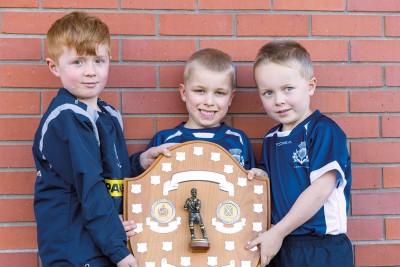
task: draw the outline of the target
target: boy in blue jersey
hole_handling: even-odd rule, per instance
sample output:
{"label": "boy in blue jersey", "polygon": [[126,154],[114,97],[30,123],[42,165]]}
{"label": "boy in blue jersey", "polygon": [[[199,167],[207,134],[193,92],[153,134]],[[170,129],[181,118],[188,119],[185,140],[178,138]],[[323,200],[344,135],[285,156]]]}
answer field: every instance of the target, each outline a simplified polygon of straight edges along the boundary
{"label": "boy in blue jersey", "polygon": [[254,64],[254,76],[265,111],[272,118],[276,120],[279,124],[270,130],[264,138],[261,167],[266,173],[258,169],[250,171],[249,180],[253,174],[269,176],[271,185],[271,212],[273,227],[260,235],[246,246],[249,249],[257,245],[261,247],[261,266],[311,266],[320,267],[353,266],[353,255],[351,243],[345,234],[347,230],[347,213],[349,209],[351,178],[351,164],[344,133],[336,123],[316,110],[312,112],[310,108],[310,97],[314,94],[316,87],[316,78],[314,77],[312,63],[308,53],[299,43],[291,41],[275,41],[267,44],[260,49]]}
{"label": "boy in blue jersey", "polygon": [[[198,140],[213,142],[218,144],[225,148],[244,168],[248,170],[255,167],[256,163],[251,144],[249,138],[241,131],[228,126],[222,121],[225,117],[234,97],[235,75],[234,67],[230,56],[223,52],[217,49],[207,48],[198,51],[191,55],[186,64],[184,72],[184,84],[179,85],[180,94],[183,101],[185,102],[189,117],[188,121],[180,124],[174,128],[160,131],[154,136],[148,145],[147,149],[166,143],[182,143],[187,141]],[[141,157],[150,158],[147,152],[137,154],[136,157],[140,157],[141,166],[149,167]]]}
{"label": "boy in blue jersey", "polygon": [[[43,266],[137,266],[137,262],[126,246],[127,237],[134,234],[135,225],[133,221],[121,222],[118,213],[122,211],[122,195],[119,187],[123,182],[123,178],[132,176],[132,170],[122,130],[122,119],[120,113],[98,97],[107,82],[110,59],[110,38],[108,26],[95,17],[83,12],[72,12],[53,23],[47,34],[48,54],[46,61],[51,72],[61,80],[63,86],[50,104],[41,121],[36,134],[32,150],[37,170],[37,177],[35,185],[34,208],[37,225],[37,234],[39,253]],[[156,153],[166,153],[163,147],[157,147]]]}

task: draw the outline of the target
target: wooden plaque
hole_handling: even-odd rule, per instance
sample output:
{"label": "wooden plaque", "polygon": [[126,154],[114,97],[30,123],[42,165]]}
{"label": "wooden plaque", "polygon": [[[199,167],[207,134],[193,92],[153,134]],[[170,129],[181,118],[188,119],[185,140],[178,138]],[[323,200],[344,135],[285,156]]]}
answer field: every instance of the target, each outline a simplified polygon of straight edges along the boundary
{"label": "wooden plaque", "polygon": [[[136,235],[131,237],[128,244],[141,267],[203,266],[242,267],[254,267],[259,265],[260,255],[258,250],[246,250],[245,245],[263,231],[270,228],[270,193],[269,180],[256,178],[251,181],[247,180],[247,172],[224,148],[211,142],[191,141],[171,147],[172,157],[160,156],[141,176],[125,179],[124,185],[124,220],[134,220],[137,224]],[[197,188],[197,197],[201,202],[201,214],[208,239],[209,248],[199,251],[191,249],[191,234],[189,228],[189,212],[184,208],[185,202],[191,195],[191,188]],[[196,239],[202,239],[202,234],[199,225],[194,225]]]}

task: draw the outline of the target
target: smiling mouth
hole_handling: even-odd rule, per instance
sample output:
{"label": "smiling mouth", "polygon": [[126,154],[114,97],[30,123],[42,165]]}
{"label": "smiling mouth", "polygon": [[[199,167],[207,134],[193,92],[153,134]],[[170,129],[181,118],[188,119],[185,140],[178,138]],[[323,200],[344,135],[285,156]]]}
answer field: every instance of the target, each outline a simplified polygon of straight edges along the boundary
{"label": "smiling mouth", "polygon": [[202,115],[209,116],[213,116],[216,112],[217,111],[212,111],[200,110],[200,112]]}
{"label": "smiling mouth", "polygon": [[290,109],[286,109],[278,111],[275,113],[282,114],[287,113]]}

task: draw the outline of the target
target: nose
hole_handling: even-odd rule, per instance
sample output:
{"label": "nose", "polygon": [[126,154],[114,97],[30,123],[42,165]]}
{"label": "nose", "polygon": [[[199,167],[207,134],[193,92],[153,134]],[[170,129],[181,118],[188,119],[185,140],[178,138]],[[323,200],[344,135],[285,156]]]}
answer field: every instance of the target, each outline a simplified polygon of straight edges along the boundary
{"label": "nose", "polygon": [[277,93],[275,96],[275,103],[276,105],[280,105],[285,103],[285,95],[282,93]]}
{"label": "nose", "polygon": [[214,97],[212,92],[206,94],[205,104],[206,104],[210,106],[214,104]]}
{"label": "nose", "polygon": [[85,68],[85,73],[84,71],[85,76],[95,76],[95,67],[93,62],[88,62],[84,65],[86,65]]}

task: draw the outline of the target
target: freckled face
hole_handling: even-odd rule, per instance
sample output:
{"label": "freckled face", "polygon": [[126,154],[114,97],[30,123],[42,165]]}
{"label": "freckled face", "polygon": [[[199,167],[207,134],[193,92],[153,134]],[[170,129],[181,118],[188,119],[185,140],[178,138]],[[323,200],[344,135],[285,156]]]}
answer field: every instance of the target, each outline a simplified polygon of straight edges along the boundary
{"label": "freckled face", "polygon": [[58,63],[57,63],[50,59],[46,60],[52,73],[60,78],[63,85],[68,91],[74,95],[81,101],[92,106],[97,106],[97,100],[98,96],[104,88],[107,82],[110,59],[107,46],[103,45],[99,45],[97,51],[97,55],[93,56],[87,55],[77,55],[76,50],[64,48],[64,52],[59,58]]}
{"label": "freckled face", "polygon": [[256,68],[254,73],[260,96],[264,108],[267,114],[272,118],[283,125],[282,131],[286,131],[292,129],[305,119],[312,113],[310,109],[310,96],[314,94],[316,86],[316,80],[314,77],[309,80],[304,79],[300,74],[298,70],[283,65],[272,63],[265,64],[261,64]]}

